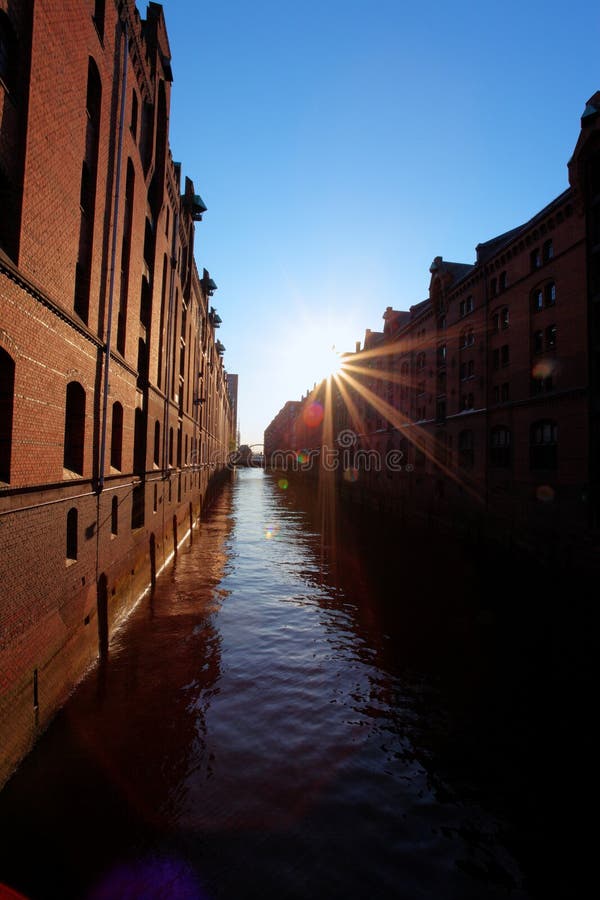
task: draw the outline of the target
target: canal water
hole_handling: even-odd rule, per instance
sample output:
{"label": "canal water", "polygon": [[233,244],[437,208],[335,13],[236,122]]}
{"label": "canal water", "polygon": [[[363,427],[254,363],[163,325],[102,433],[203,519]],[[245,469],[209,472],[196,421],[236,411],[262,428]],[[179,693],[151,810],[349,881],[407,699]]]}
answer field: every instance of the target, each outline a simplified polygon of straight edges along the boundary
{"label": "canal water", "polygon": [[527,654],[517,648],[499,676],[498,625],[492,588],[482,597],[485,574],[472,553],[449,546],[326,503],[326,514],[290,482],[256,469],[240,470],[215,501],[195,535],[113,639],[107,660],[91,671],[0,795],[0,880],[31,898],[235,900],[246,898],[383,898],[450,900],[534,897],[549,846],[541,847],[547,808],[540,804],[537,725],[532,724]]}

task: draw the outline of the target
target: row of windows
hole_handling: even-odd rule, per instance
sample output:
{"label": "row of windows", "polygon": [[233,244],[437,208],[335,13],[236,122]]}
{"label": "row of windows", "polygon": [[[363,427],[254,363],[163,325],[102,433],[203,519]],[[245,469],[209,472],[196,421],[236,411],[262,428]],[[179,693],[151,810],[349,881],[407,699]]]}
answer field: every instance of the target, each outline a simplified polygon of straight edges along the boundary
{"label": "row of windows", "polygon": [[[65,411],[63,464],[65,469],[80,475],[84,473],[84,459],[86,416],[86,392],[79,382],[71,382],[67,385]],[[15,363],[4,349],[0,348],[0,481],[10,483],[11,465]],[[110,450],[110,466],[121,472],[123,465],[122,453],[123,445],[123,406],[117,401],[112,406]],[[142,410],[136,409],[135,414],[133,472],[145,472],[145,418]],[[196,450],[194,437],[190,445],[186,434],[183,438],[180,428],[177,433],[177,466],[181,467],[182,459],[188,464],[190,447],[193,456]],[[156,466],[160,465],[160,436],[161,429],[160,422],[156,419],[154,431],[153,461]],[[169,466],[174,464],[174,432],[172,426],[169,430],[167,453]]]}
{"label": "row of windows", "polygon": [[[530,428],[530,466],[531,470],[546,469],[556,469],[558,461],[558,427],[556,422],[549,420],[541,420],[532,424]],[[492,429],[490,433],[489,454],[490,466],[500,468],[510,468],[512,464],[512,433],[506,426],[499,426]],[[473,431],[466,429],[458,433],[458,463],[461,468],[468,469],[474,467],[476,444]],[[448,464],[450,460],[452,440],[451,436],[446,436],[444,443],[438,446],[436,456]],[[426,456],[422,449],[415,448],[415,466],[425,465]]]}
{"label": "row of windows", "polygon": [[[66,531],[66,558],[67,564],[76,561],[79,555],[79,518],[77,508],[73,507],[67,512]],[[131,525],[132,529],[143,526],[145,517],[144,512],[145,499],[144,492],[144,486],[141,485],[134,489],[131,511]],[[112,537],[118,536],[120,524],[119,517],[119,499],[115,494],[111,501],[110,528]],[[188,485],[187,476],[183,479],[183,488],[180,474],[177,481],[177,502],[180,503],[182,498],[182,491],[187,493]],[[158,493],[158,487],[155,483],[153,490],[153,513],[157,513],[159,504]],[[168,503],[173,501],[172,482],[168,481]],[[194,484],[194,479],[200,480],[198,474],[191,476],[190,489]]]}
{"label": "row of windows", "polygon": [[[530,426],[529,444],[530,456],[530,466],[531,470],[544,469],[556,469],[558,461],[558,426],[556,422],[551,420],[539,420]],[[502,426],[491,429],[489,450],[490,456],[490,465],[494,467],[506,468],[512,466],[512,436],[509,428]],[[475,458],[475,444],[473,431],[465,430],[458,435],[459,465],[464,468],[473,467]]]}

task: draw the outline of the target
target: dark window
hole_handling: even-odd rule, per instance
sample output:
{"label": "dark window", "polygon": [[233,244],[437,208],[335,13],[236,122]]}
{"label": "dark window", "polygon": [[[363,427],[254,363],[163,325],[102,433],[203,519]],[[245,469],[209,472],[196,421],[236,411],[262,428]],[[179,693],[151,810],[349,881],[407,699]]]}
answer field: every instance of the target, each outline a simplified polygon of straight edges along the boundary
{"label": "dark window", "polygon": [[118,532],[118,500],[117,496],[113,496],[111,503],[111,534],[116,535]]}
{"label": "dark window", "polygon": [[498,403],[500,399],[500,388],[497,384],[493,388],[493,402]]}
{"label": "dark window", "polygon": [[492,358],[493,366],[493,370],[498,370],[500,365],[500,352],[499,347],[493,350]]}
{"label": "dark window", "polygon": [[491,430],[490,443],[490,462],[492,466],[499,467],[509,467],[511,464],[511,435],[509,430],[504,427],[497,427]]}
{"label": "dark window", "polygon": [[8,90],[12,90],[15,68],[16,58],[16,39],[10,22],[7,15],[0,10],[0,78]]}
{"label": "dark window", "polygon": [[532,393],[537,395],[554,390],[554,384],[552,375],[538,375],[533,377],[532,382]]}
{"label": "dark window", "polygon": [[84,388],[77,382],[71,382],[67,386],[66,397],[64,440],[64,467],[79,474],[83,474],[85,433],[85,416],[86,398]]}
{"label": "dark window", "polygon": [[554,257],[553,248],[553,244],[551,239],[545,242],[542,249],[543,259],[544,262],[547,262]]}
{"label": "dark window", "polygon": [[416,367],[419,371],[425,368],[426,360],[426,353],[422,352],[417,355],[416,362]]}
{"label": "dark window", "polygon": [[94,5],[93,21],[94,21],[96,28],[101,39],[103,39],[104,35],[105,7],[105,0],[95,0]]}
{"label": "dark window", "polygon": [[537,354],[541,353],[543,350],[543,331],[539,330],[534,332],[533,339],[533,345],[534,353]]}
{"label": "dark window", "polygon": [[123,428],[123,407],[119,402],[114,402],[112,410],[111,449],[110,460],[111,467],[121,470],[122,466],[122,450]]}
{"label": "dark window", "polygon": [[532,251],[530,255],[531,265],[531,269],[535,270],[541,267],[542,263],[542,260],[539,247]]}
{"label": "dark window", "polygon": [[459,314],[461,318],[473,311],[473,299],[471,295],[460,302],[459,307]]}
{"label": "dark window", "polygon": [[500,352],[501,360],[501,364],[503,367],[509,365],[509,345],[503,345]]}
{"label": "dark window", "polygon": [[556,301],[556,287],[554,282],[549,282],[545,287],[544,296],[545,294],[545,306],[551,306],[555,305]]}
{"label": "dark window", "polygon": [[492,297],[496,295],[498,291],[497,290],[497,280],[495,277],[491,279],[490,286],[490,292]]}
{"label": "dark window", "polygon": [[471,468],[474,463],[474,449],[473,434],[471,430],[460,431],[458,438],[459,464],[462,468]]}
{"label": "dark window", "polygon": [[89,315],[90,281],[92,257],[98,156],[102,91],[100,76],[94,60],[90,57],[88,61],[88,75],[86,99],[86,107],[87,119],[84,158],[82,164],[80,191],[80,201],[81,213],[78,252],[75,275],[74,310],[87,325]]}
{"label": "dark window", "polygon": [[504,330],[509,327],[509,307],[504,307],[501,311],[500,318],[501,316],[501,326]]}
{"label": "dark window", "polygon": [[135,141],[137,140],[138,118],[138,99],[135,90],[133,90],[132,93],[131,121],[130,127]]}
{"label": "dark window", "polygon": [[155,423],[154,436],[154,445],[153,460],[155,465],[159,466],[160,462],[160,423],[157,419]]}
{"label": "dark window", "polygon": [[137,367],[138,371],[137,380],[137,386],[142,389],[146,384],[148,372],[148,360],[146,343],[143,338],[138,338],[138,352]]}
{"label": "dark window", "polygon": [[509,387],[509,383],[503,383],[501,386],[501,398],[502,402],[507,402],[509,399],[510,390]]}
{"label": "dark window", "polygon": [[68,511],[67,518],[66,547],[66,554],[67,560],[77,560],[78,556],[78,512],[76,508],[72,508]]}
{"label": "dark window", "polygon": [[464,341],[463,346],[473,346],[475,342],[475,336],[474,332],[472,328],[468,328],[464,333]]}
{"label": "dark window", "polygon": [[117,326],[117,350],[125,356],[127,315],[132,228],[135,181],[134,167],[130,158],[127,164],[127,172],[124,211],[123,232],[121,255],[121,274],[120,293]]}
{"label": "dark window", "polygon": [[506,271],[504,271],[500,273],[499,280],[499,290],[502,291],[506,289],[507,285],[507,275]]}
{"label": "dark window", "polygon": [[136,529],[141,527],[144,525],[145,517],[145,484],[141,483],[134,487],[132,493],[132,503],[131,526],[132,529]]}
{"label": "dark window", "polygon": [[541,420],[531,424],[530,435],[530,464],[532,469],[555,469],[557,466],[557,451],[558,429],[556,422],[549,420]]}
{"label": "dark window", "polygon": [[446,401],[438,399],[436,403],[436,421],[441,422],[445,421],[446,417]]}
{"label": "dark window", "polygon": [[158,491],[157,486],[155,483],[153,490],[153,512],[156,513],[157,511],[157,503]]}
{"label": "dark window", "polygon": [[146,470],[146,422],[147,424],[146,413],[141,409],[137,407],[135,411],[134,430],[134,449],[133,472],[139,475],[143,475]]}
{"label": "dark window", "polygon": [[0,347],[0,481],[10,483],[12,445],[15,364],[11,356]]}
{"label": "dark window", "polygon": [[500,312],[495,312],[492,319],[493,329],[494,332],[498,332],[500,329]]}
{"label": "dark window", "polygon": [[169,430],[169,439],[168,462],[171,467],[173,464],[173,430],[172,426]]}
{"label": "dark window", "polygon": [[557,330],[556,325],[551,325],[546,328],[546,345],[547,349],[556,349],[556,342]]}
{"label": "dark window", "polygon": [[532,305],[534,313],[535,312],[542,310],[544,305],[543,292],[541,289],[536,289],[533,294],[532,301]]}

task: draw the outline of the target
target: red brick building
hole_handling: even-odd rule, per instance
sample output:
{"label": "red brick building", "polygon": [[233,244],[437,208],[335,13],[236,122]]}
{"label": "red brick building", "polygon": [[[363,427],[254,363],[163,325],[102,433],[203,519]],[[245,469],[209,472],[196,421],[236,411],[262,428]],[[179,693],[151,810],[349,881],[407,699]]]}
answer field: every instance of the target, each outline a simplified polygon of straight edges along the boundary
{"label": "red brick building", "polygon": [[222,321],[211,304],[216,285],[206,270],[200,276],[194,261],[195,226],[207,208],[169,152],[168,127],[172,76],[170,49],[161,5],[151,2],[143,20],[133,2],[54,0],[0,0],[0,725],[0,785],[90,662],[106,649],[111,631],[148,587],[196,520],[216,474],[224,470],[233,435],[231,406],[221,344],[216,331]]}
{"label": "red brick building", "polygon": [[371,465],[359,466],[350,479],[338,470],[340,489],[354,499],[452,528],[463,526],[473,533],[482,529],[547,553],[572,552],[586,541],[599,519],[600,380],[600,96],[597,92],[588,103],[581,121],[581,131],[569,168],[570,187],[522,226],[478,245],[474,264],[453,263],[437,256],[430,267],[429,296],[406,311],[385,310],[383,332],[367,331],[363,347],[345,357],[345,368],[332,387],[333,434],[350,429],[356,434],[355,450],[373,451]]}

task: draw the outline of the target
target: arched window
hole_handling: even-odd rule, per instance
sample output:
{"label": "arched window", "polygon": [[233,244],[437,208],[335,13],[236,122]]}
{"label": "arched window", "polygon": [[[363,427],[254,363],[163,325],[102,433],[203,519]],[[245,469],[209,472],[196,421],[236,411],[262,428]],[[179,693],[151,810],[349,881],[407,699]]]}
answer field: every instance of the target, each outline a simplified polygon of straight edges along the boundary
{"label": "arched window", "polygon": [[472,346],[475,342],[475,337],[474,332],[472,327],[470,327],[465,329],[461,332],[459,346],[461,348]]}
{"label": "arched window", "polygon": [[118,499],[116,495],[112,497],[111,506],[111,534],[115,536],[118,532]]}
{"label": "arched window", "polygon": [[12,358],[5,350],[0,347],[0,481],[10,483],[11,464],[14,392],[14,386],[15,364]]}
{"label": "arched window", "polygon": [[85,428],[85,416],[86,398],[84,388],[77,382],[71,382],[67,385],[66,398],[64,440],[64,467],[81,475],[83,474],[84,460]]}
{"label": "arched window", "polygon": [[75,311],[87,325],[89,314],[90,284],[96,189],[102,91],[100,76],[95,61],[90,57],[88,61],[88,75],[86,101],[86,109],[87,119],[85,144],[80,187],[80,202],[81,212],[78,257],[76,265],[74,307]]}
{"label": "arched window", "polygon": [[122,465],[122,451],[123,429],[123,406],[118,402],[114,402],[112,410],[111,450],[110,459],[110,466],[121,471]]}
{"label": "arched window", "polygon": [[552,420],[539,420],[531,424],[530,433],[530,465],[532,469],[557,469],[558,428],[557,423]]}
{"label": "arched window", "polygon": [[132,230],[134,194],[135,186],[135,174],[132,161],[128,158],[125,194],[122,247],[121,254],[121,273],[120,294],[117,327],[117,350],[125,356],[128,296]]}
{"label": "arched window", "polygon": [[490,437],[490,462],[492,466],[506,468],[511,466],[511,435],[510,430],[503,426],[499,426],[492,429]]}
{"label": "arched window", "polygon": [[472,468],[474,464],[474,449],[473,432],[470,430],[464,430],[459,433],[458,440],[458,449],[459,465],[463,468]]}
{"label": "arched window", "polygon": [[76,508],[72,508],[68,511],[67,518],[66,545],[66,559],[73,561],[78,559],[78,512]]}
{"label": "arched window", "polygon": [[557,294],[555,282],[551,281],[537,288],[533,291],[531,304],[533,312],[538,312],[546,308],[554,306],[556,304]]}

